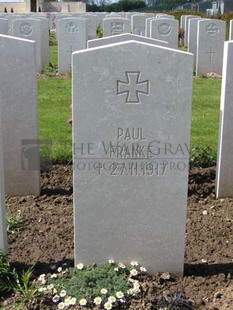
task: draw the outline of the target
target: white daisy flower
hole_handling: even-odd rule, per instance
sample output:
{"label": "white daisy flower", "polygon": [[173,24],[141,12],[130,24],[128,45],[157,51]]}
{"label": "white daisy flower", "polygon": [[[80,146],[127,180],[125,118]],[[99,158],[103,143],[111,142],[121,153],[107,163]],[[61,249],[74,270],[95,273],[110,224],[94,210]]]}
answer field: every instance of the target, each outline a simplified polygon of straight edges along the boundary
{"label": "white daisy flower", "polygon": [[100,305],[102,301],[101,296],[100,298],[99,296],[95,298],[94,301],[95,305]]}
{"label": "white daisy flower", "polygon": [[100,294],[105,294],[103,295],[107,294],[108,290],[104,288],[102,288],[100,292],[102,293]]}
{"label": "white daisy flower", "polygon": [[116,302],[116,300],[115,296],[111,296],[108,298],[108,302],[112,303]]}
{"label": "white daisy flower", "polygon": [[104,305],[104,309],[108,310],[112,309],[112,304],[110,302],[106,302]]}
{"label": "white daisy flower", "polygon": [[83,299],[80,300],[79,303],[81,306],[85,306],[87,304],[87,300],[83,298]]}
{"label": "white daisy flower", "polygon": [[130,272],[130,275],[135,276],[139,273],[138,272],[136,269],[132,269]]}
{"label": "white daisy flower", "polygon": [[120,291],[116,293],[116,297],[120,299],[124,297],[124,296],[123,292]]}

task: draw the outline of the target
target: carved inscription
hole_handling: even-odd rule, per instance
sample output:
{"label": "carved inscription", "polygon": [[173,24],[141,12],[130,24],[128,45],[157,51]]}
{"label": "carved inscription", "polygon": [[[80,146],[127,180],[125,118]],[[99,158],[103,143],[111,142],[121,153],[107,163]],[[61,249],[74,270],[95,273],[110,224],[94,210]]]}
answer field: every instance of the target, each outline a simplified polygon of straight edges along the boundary
{"label": "carved inscription", "polygon": [[126,81],[118,80],[117,81],[117,95],[120,95],[125,94],[126,96],[125,104],[141,104],[140,95],[149,95],[149,80],[146,80],[142,81],[141,78],[141,72],[137,71],[126,71],[125,73],[126,77]]}
{"label": "carved inscription", "polygon": [[206,28],[206,32],[210,35],[215,35],[215,34],[219,33],[219,28],[216,24],[212,23],[210,23]]}
{"label": "carved inscription", "polygon": [[76,23],[72,22],[68,22],[65,27],[65,32],[66,32],[70,34],[74,34],[78,31],[78,27]]}
{"label": "carved inscription", "polygon": [[217,53],[212,50],[212,47],[210,47],[210,50],[206,53],[209,54],[210,59],[209,57],[210,61],[211,64],[212,62],[214,54],[215,54]]}
{"label": "carved inscription", "polygon": [[161,35],[166,36],[170,34],[172,29],[170,25],[168,23],[164,22],[160,24],[158,28],[158,31]]}
{"label": "carved inscription", "polygon": [[33,29],[32,25],[28,22],[25,22],[21,24],[20,27],[20,31],[24,36],[28,36],[32,34]]}
{"label": "carved inscription", "polygon": [[65,52],[70,54],[70,55],[74,52],[73,47],[74,46],[70,46],[70,49],[67,51]]}
{"label": "carved inscription", "polygon": [[124,28],[124,23],[120,22],[112,22],[111,25],[111,35],[116,35],[124,33],[125,27]]}

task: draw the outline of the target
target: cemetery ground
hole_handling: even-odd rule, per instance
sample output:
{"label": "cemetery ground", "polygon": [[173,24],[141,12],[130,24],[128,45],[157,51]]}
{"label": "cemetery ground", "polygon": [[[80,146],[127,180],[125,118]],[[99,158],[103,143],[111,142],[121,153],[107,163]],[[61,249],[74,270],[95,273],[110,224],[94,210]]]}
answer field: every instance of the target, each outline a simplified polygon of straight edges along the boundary
{"label": "cemetery ground", "polygon": [[[233,198],[215,199],[215,165],[217,145],[219,110],[221,80],[209,78],[194,78],[191,150],[191,164],[189,180],[184,277],[178,277],[167,273],[150,275],[143,273],[134,277],[140,284],[140,292],[134,297],[127,297],[125,303],[118,302],[113,308],[118,309],[232,309],[233,293],[233,267],[232,244],[233,220]],[[50,275],[56,273],[60,266],[64,270],[73,264],[74,245],[73,240],[73,198],[71,152],[71,126],[66,122],[71,116],[70,104],[71,100],[71,82],[70,75],[58,76],[54,72],[38,75],[39,114],[40,120],[40,138],[51,142],[50,148],[41,148],[41,154],[45,157],[49,155],[53,160],[53,165],[49,171],[42,171],[41,176],[42,189],[40,196],[6,197],[6,203],[8,219],[9,262],[19,273],[33,265],[32,279],[36,280],[42,274]],[[25,286],[21,292],[17,290],[0,294],[0,309],[51,309],[57,309],[57,305],[44,295],[31,289],[36,282],[39,286],[37,288],[44,286],[37,281],[30,283],[29,287]],[[56,49],[52,48],[51,62],[56,64],[55,53]],[[101,309],[92,302],[88,307]],[[75,305],[73,309],[85,308],[85,306]],[[188,302],[193,300],[193,306]]]}

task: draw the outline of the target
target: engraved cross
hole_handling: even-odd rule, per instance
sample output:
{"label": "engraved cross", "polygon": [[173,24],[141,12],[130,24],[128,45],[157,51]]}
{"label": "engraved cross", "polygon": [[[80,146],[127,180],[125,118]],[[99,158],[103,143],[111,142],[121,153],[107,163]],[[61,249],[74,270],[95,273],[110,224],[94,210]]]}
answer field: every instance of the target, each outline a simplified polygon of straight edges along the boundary
{"label": "engraved cross", "polygon": [[210,55],[210,63],[212,63],[214,53],[215,54],[217,53],[213,51],[212,48],[211,46],[209,52],[206,53]]}
{"label": "engraved cross", "polygon": [[70,49],[67,51],[65,52],[70,54],[70,55],[76,50],[73,50],[73,46],[70,46]]}
{"label": "engraved cross", "polygon": [[125,73],[126,77],[126,81],[122,81],[118,80],[117,83],[117,95],[126,94],[126,99],[125,103],[132,104],[140,104],[141,102],[139,94],[149,95],[149,80],[142,81],[138,81],[140,80],[141,72],[137,71],[126,71]]}

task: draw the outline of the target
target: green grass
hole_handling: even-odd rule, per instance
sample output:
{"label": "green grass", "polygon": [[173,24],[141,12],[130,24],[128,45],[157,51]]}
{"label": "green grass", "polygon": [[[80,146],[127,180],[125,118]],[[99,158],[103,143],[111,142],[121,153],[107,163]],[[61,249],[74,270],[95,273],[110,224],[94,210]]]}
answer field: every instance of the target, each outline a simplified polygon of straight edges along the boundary
{"label": "green grass", "polygon": [[221,80],[205,78],[194,78],[193,89],[192,116],[191,143],[192,148],[193,148],[199,145],[203,147],[210,146],[216,154],[217,150],[218,136],[219,120],[220,100],[221,84]]}
{"label": "green grass", "polygon": [[[70,104],[71,102],[71,79],[68,75],[67,77],[45,77],[38,79],[39,122],[40,126],[40,140],[52,140],[52,150],[51,157],[54,159],[66,159],[70,160],[72,157],[72,137],[71,139],[72,127],[66,122],[71,116]],[[194,78],[193,87],[192,118],[191,143],[191,150],[199,146],[203,148],[210,147],[213,151],[216,157],[218,138],[219,114],[221,84],[221,80],[206,78]],[[50,46],[50,61],[53,65],[57,66],[57,46]]]}
{"label": "green grass", "polygon": [[50,46],[50,62],[51,62],[53,66],[57,66],[58,64],[57,48],[57,46]]}
{"label": "green grass", "polygon": [[[39,113],[39,124],[40,140],[50,140],[52,144],[52,149],[51,157],[54,159],[71,159],[72,155],[71,150],[71,140],[72,127],[66,122],[71,116],[72,112],[70,108],[71,98],[71,80],[69,77],[67,78],[49,77],[51,78],[43,78],[38,80],[38,91]],[[42,156],[45,155],[42,150]]]}

